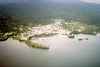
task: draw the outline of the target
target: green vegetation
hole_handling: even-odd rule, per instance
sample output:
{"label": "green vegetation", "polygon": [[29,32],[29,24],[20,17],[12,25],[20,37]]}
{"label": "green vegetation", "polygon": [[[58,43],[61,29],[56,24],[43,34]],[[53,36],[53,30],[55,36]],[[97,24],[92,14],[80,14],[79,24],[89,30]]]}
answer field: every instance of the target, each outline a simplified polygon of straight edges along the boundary
{"label": "green vegetation", "polygon": [[[81,41],[84,39],[82,38],[77,39],[80,41]],[[85,38],[85,40],[88,40],[88,38]]]}
{"label": "green vegetation", "polygon": [[13,36],[17,34],[15,32],[11,32],[9,33],[0,33],[0,41],[4,41],[8,39],[8,38]]}
{"label": "green vegetation", "polygon": [[19,29],[16,23],[12,18],[13,17],[5,16],[0,16],[0,32],[3,33],[14,32],[19,31]]}
{"label": "green vegetation", "polygon": [[0,15],[0,41],[2,41],[6,40],[10,37],[15,35],[19,33],[17,32],[21,32],[19,30],[19,27],[14,20],[14,19],[11,18],[13,17],[7,16],[3,15],[5,16]]}
{"label": "green vegetation", "polygon": [[0,33],[0,41],[3,41],[8,39],[8,38],[7,35],[6,37],[4,33]]}
{"label": "green vegetation", "polygon": [[98,34],[96,33],[100,31],[99,30],[98,26],[92,25],[88,25],[83,23],[75,22],[70,22],[72,23],[68,22],[70,23],[65,24],[67,23],[63,23],[63,26],[64,28],[69,30],[70,31],[72,32],[69,34],[88,34],[95,35]]}
{"label": "green vegetation", "polygon": [[17,36],[16,36],[11,37],[15,40],[18,40],[19,42],[23,42],[32,47],[44,49],[49,49],[49,47],[39,44],[31,42],[30,40],[23,40],[19,38],[21,37]]}
{"label": "green vegetation", "polygon": [[25,43],[30,46],[37,48],[45,49],[49,49],[49,47],[41,45],[42,44],[33,43],[28,40],[26,40]]}
{"label": "green vegetation", "polygon": [[[21,26],[22,25],[17,25],[15,21],[13,21],[15,20],[11,18],[13,17],[9,17],[5,16],[7,17],[0,16],[0,41],[4,41],[8,39],[10,37],[11,37],[16,40],[19,40],[19,42],[24,42],[30,46],[38,48],[47,49],[49,49],[49,47],[38,44],[30,42],[29,40],[24,40],[20,39],[20,33],[28,29],[26,27],[25,29],[26,25],[25,27]],[[39,36],[43,36],[44,34],[40,35],[37,35],[37,38]],[[27,36],[27,34],[24,35]],[[47,35],[48,36],[51,34]],[[9,32],[9,33],[8,34],[8,32]],[[7,34],[7,35],[6,36],[6,34]],[[29,38],[30,40],[30,37]]]}
{"label": "green vegetation", "polygon": [[20,38],[20,36],[12,36],[13,39],[16,40],[22,41]]}
{"label": "green vegetation", "polygon": [[81,29],[79,28],[83,26],[83,24],[82,23],[76,22],[70,22],[66,23],[63,23],[63,27],[66,29],[70,30],[71,31],[76,31],[77,29]]}
{"label": "green vegetation", "polygon": [[77,40],[81,41],[84,39],[80,38]]}
{"label": "green vegetation", "polygon": [[73,31],[69,34],[80,34],[80,32],[78,31]]}
{"label": "green vegetation", "polygon": [[0,35],[0,41],[4,41],[8,39],[8,37],[7,36],[1,37]]}
{"label": "green vegetation", "polygon": [[[19,3],[10,4],[12,3],[6,4],[4,4],[0,3],[0,41],[2,41],[6,40],[10,37],[14,38],[15,39],[20,41],[21,42],[25,42],[25,40],[21,40],[20,37],[20,33],[25,32],[28,30],[28,26],[32,26],[43,25],[49,24],[55,21],[55,19],[62,19],[62,21],[68,22],[66,23],[67,24],[63,23],[63,27],[68,30],[71,31],[70,35],[68,35],[68,38],[72,38],[76,37],[72,34],[87,34],[96,35],[99,31],[100,33],[100,7],[98,7],[98,5],[89,4],[81,3],[83,4],[74,3],[76,4],[72,4],[66,3],[68,4],[62,3],[51,3],[53,4],[49,3],[45,3],[45,4],[38,2],[40,3],[36,3],[34,2],[29,4],[21,3],[17,4]],[[26,43],[28,44],[32,44],[32,43],[28,41],[35,37],[47,37],[55,35],[56,34],[44,34],[46,33],[38,35],[30,36],[29,36],[28,40]],[[14,32],[13,34],[9,35],[4,35],[7,33],[11,33],[9,32]],[[28,34],[23,35],[26,37]],[[40,8],[41,5],[41,10]],[[92,6],[91,8],[89,7]],[[28,24],[31,23],[30,25]],[[81,40],[83,39],[78,39]],[[87,40],[89,39],[84,39]],[[77,22],[74,22],[75,21]]]}
{"label": "green vegetation", "polygon": [[68,35],[68,38],[75,38],[75,36],[73,35]]}
{"label": "green vegetation", "polygon": [[96,35],[98,31],[99,31],[97,26],[91,25],[86,25],[85,28],[85,30],[81,32],[84,34],[87,34]]}
{"label": "green vegetation", "polygon": [[43,37],[48,37],[56,35],[55,33],[46,34],[44,33],[42,34],[30,36],[29,35],[28,40],[30,40],[34,37],[38,38]]}

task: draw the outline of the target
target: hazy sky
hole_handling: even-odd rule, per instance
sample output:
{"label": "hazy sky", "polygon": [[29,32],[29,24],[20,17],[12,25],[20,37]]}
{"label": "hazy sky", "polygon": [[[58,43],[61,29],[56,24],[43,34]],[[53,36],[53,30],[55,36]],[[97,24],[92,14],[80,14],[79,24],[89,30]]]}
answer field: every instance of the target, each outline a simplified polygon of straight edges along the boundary
{"label": "hazy sky", "polygon": [[100,0],[82,0],[80,1],[91,3],[99,3],[100,5]]}
{"label": "hazy sky", "polygon": [[100,5],[100,0],[0,0],[1,3],[6,2],[25,2],[34,1],[32,2],[37,1],[42,1],[55,2],[78,2],[82,1],[82,2],[95,3],[99,3]]}

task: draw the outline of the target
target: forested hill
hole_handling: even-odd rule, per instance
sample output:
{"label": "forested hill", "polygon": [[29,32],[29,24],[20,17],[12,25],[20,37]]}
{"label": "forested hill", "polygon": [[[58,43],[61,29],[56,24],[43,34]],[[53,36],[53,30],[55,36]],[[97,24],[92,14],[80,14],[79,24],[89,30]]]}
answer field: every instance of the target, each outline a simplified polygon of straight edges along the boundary
{"label": "forested hill", "polygon": [[99,31],[100,31],[100,5],[98,4],[81,3],[53,3],[38,1],[34,2],[30,2],[26,0],[24,1],[26,2],[22,2],[18,3],[20,2],[4,3],[0,3],[0,31],[1,33],[5,33],[9,32],[18,31],[19,25],[23,25],[26,26],[30,23],[34,25],[33,26],[41,25],[45,25],[53,23],[54,21],[58,19],[58,20],[62,20],[66,22],[78,22],[89,25],[95,26],[98,27],[94,30]]}
{"label": "forested hill", "polygon": [[43,24],[47,24],[52,22],[53,20],[58,19],[62,19],[67,22],[72,21],[81,22],[87,24],[100,25],[100,8],[99,4],[95,4],[81,3],[50,3],[46,2],[48,3],[44,2],[26,2],[22,3],[10,3],[0,4],[0,13],[6,14],[11,17],[14,17],[12,18],[22,21],[18,23],[26,24],[27,26],[27,23],[33,23],[34,25]]}

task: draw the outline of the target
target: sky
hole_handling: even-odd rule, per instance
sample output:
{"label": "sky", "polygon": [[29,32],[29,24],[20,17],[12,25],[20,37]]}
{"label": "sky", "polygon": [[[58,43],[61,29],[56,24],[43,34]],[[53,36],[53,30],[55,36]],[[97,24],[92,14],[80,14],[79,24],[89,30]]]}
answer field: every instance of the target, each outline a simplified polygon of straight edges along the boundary
{"label": "sky", "polygon": [[100,0],[81,0],[81,1],[89,3],[95,3],[100,4]]}
{"label": "sky", "polygon": [[41,1],[54,2],[81,2],[79,1],[83,2],[92,3],[96,3],[100,4],[100,0],[0,0],[0,3],[13,2],[25,2],[34,1],[32,2],[36,1],[40,1],[41,3]]}

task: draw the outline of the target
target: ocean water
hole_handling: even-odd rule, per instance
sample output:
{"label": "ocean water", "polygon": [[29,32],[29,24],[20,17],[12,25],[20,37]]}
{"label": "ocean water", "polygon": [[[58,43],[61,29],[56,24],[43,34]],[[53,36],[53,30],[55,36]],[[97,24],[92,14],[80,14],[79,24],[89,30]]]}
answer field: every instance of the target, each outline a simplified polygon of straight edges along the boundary
{"label": "ocean water", "polygon": [[[97,36],[89,35],[85,35],[79,34],[81,35],[77,35],[75,39],[68,39],[67,37],[59,36],[55,36],[43,38],[41,38],[34,40],[34,42],[46,45],[50,47],[50,49],[48,50],[46,50],[35,48],[30,47],[24,43],[21,43],[15,40],[10,39],[6,41],[2,42],[0,42],[0,63],[2,67],[99,67],[100,65],[100,42],[99,44],[100,38],[100,34],[96,35]],[[78,41],[78,37],[79,38],[82,37],[83,39],[82,41]],[[88,39],[90,40],[85,40],[86,37],[90,38]]]}

